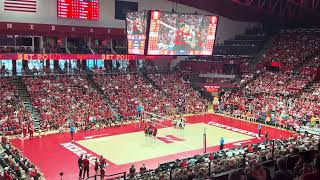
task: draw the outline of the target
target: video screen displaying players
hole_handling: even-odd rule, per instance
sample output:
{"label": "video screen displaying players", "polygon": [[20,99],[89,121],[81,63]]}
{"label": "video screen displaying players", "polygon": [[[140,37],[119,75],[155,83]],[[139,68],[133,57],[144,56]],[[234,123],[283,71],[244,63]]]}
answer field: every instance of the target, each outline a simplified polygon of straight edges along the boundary
{"label": "video screen displaying players", "polygon": [[146,34],[147,24],[147,11],[140,11],[138,12],[131,12],[127,13],[126,19],[127,29],[128,50],[128,53],[131,54],[144,55],[145,49]]}
{"label": "video screen displaying players", "polygon": [[218,16],[208,16],[188,14],[171,13],[169,12],[152,11],[151,13],[150,26],[148,48],[147,54],[150,55],[211,55],[213,50],[218,20]]}

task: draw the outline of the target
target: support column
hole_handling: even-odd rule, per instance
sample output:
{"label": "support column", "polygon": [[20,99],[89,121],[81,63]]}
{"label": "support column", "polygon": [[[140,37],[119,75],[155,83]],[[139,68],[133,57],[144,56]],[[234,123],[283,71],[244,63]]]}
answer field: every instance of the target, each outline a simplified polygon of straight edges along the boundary
{"label": "support column", "polygon": [[35,47],[34,36],[32,36],[32,51],[34,54]]}

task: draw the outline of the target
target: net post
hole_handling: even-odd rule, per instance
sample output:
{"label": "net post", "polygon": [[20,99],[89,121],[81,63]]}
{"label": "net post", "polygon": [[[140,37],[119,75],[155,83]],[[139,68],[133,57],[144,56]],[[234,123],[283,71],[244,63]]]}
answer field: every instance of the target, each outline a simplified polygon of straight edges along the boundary
{"label": "net post", "polygon": [[204,153],[206,153],[206,129],[204,128],[203,140],[204,146]]}

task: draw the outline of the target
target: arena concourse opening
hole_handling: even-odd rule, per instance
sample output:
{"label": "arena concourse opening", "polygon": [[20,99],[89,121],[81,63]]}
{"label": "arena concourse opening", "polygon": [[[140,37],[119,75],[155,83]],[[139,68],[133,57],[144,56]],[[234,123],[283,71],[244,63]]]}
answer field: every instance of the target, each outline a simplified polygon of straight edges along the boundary
{"label": "arena concourse opening", "polygon": [[320,180],[320,26],[320,0],[258,0],[254,1],[242,0],[40,0],[1,0],[0,8],[0,180],[186,180],[214,179],[220,180]]}

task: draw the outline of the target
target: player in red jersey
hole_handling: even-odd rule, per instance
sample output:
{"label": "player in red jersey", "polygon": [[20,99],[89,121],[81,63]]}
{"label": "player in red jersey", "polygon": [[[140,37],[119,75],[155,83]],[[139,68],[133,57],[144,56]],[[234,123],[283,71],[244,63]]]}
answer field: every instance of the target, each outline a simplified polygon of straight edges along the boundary
{"label": "player in red jersey", "polygon": [[26,138],[27,132],[27,126],[24,124],[23,123],[22,130],[23,138]]}
{"label": "player in red jersey", "polygon": [[46,120],[42,125],[41,128],[41,130],[39,130],[39,136],[41,136],[41,132],[43,132],[43,135],[47,135],[45,134],[47,130],[48,132],[49,126],[47,122]]}
{"label": "player in red jersey", "polygon": [[33,124],[30,122],[28,126],[29,137],[32,138],[33,138],[33,134],[34,130],[33,128]]}
{"label": "player in red jersey", "polygon": [[157,129],[154,125],[153,129],[152,134],[155,139],[157,134]]}
{"label": "player in red jersey", "polygon": [[140,28],[141,24],[139,20],[140,19],[137,19],[133,21],[133,26],[132,31],[133,29],[133,34],[141,34],[142,33],[141,30],[141,26]]}
{"label": "player in red jersey", "polygon": [[185,48],[185,44],[186,46],[185,42],[184,31],[184,26],[180,27],[182,28],[176,30],[175,35],[175,44],[173,49],[176,50],[184,50]]}

